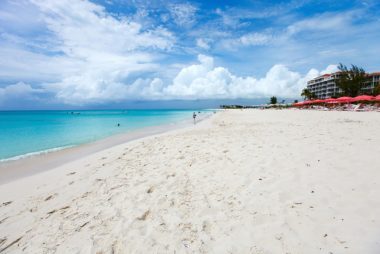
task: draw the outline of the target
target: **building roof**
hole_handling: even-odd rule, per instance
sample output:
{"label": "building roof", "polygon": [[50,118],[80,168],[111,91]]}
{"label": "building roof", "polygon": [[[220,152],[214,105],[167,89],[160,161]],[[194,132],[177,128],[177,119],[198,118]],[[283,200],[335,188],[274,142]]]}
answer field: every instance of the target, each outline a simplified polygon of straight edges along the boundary
{"label": "building roof", "polygon": [[322,78],[326,78],[331,76],[336,73],[337,72],[329,74],[324,74],[317,77],[311,80],[314,80]]}
{"label": "building roof", "polygon": [[[316,80],[322,78],[326,78],[332,76],[332,75],[340,73],[340,71],[337,71],[337,72],[326,74],[324,74],[310,80],[308,81]],[[367,73],[367,76],[380,76],[380,72],[373,72],[371,73]]]}

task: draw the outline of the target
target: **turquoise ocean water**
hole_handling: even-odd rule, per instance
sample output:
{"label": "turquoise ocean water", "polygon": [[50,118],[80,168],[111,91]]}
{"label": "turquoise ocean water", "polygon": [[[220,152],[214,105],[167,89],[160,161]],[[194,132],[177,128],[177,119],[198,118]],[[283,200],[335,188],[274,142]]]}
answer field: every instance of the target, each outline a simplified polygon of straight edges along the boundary
{"label": "turquoise ocean water", "polygon": [[17,159],[28,155],[55,150],[90,142],[115,134],[139,129],[145,127],[154,126],[178,122],[184,120],[192,120],[192,110],[108,110],[94,111],[84,110],[82,111],[0,111],[0,161],[12,159]]}

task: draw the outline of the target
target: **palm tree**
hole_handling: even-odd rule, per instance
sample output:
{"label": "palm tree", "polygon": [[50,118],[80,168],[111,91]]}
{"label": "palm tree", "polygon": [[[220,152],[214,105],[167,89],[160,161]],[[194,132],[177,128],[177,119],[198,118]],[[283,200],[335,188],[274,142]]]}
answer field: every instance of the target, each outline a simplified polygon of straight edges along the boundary
{"label": "palm tree", "polygon": [[302,90],[301,96],[304,97],[305,101],[307,99],[311,100],[309,99],[315,99],[316,97],[316,95],[308,89],[306,88]]}
{"label": "palm tree", "polygon": [[270,98],[270,104],[277,104],[277,97],[274,96]]}
{"label": "palm tree", "polygon": [[310,90],[306,88],[302,90],[301,94],[302,98],[303,96],[305,100],[309,97],[310,91]]}

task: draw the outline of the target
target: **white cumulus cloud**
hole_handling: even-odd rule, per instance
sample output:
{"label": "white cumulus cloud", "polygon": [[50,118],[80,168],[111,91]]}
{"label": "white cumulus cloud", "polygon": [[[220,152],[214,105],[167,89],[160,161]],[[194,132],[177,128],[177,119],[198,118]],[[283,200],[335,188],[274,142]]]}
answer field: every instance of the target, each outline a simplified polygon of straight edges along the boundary
{"label": "white cumulus cloud", "polygon": [[330,74],[338,71],[338,65],[328,65],[326,69],[320,72],[322,73],[319,74]]}
{"label": "white cumulus cloud", "polygon": [[110,74],[95,68],[93,73],[89,73],[79,76],[73,76],[65,79],[60,83],[49,84],[36,89],[27,84],[21,83],[13,85],[0,89],[0,99],[10,95],[23,95],[33,99],[34,95],[53,91],[60,100],[68,104],[75,104],[98,103],[104,101],[105,98],[111,98],[114,100],[126,100],[131,99],[154,100],[181,99],[189,100],[200,99],[222,99],[245,98],[260,98],[272,96],[276,96],[284,98],[292,98],[299,97],[302,89],[306,87],[307,81],[320,75],[331,71],[335,71],[337,65],[331,65],[321,72],[313,68],[305,75],[289,70],[286,66],[278,64],[269,69],[265,76],[261,78],[257,78],[253,76],[239,76],[232,73],[225,67],[215,66],[213,57],[202,55],[198,55],[198,63],[189,65],[180,69],[173,79],[165,82],[160,77],[152,78],[139,78],[128,85],[122,82],[117,82],[119,73],[113,73],[109,68]]}
{"label": "white cumulus cloud", "polygon": [[240,77],[233,74],[227,69],[223,67],[214,67],[214,58],[199,54],[198,59],[199,63],[183,68],[173,80],[172,84],[168,86],[163,90],[164,96],[171,98],[194,99],[219,98],[255,98],[266,97],[274,95],[281,97],[287,97],[289,98],[298,97],[301,91],[306,85],[307,80],[316,77],[321,73],[316,70],[312,69],[304,76],[296,72],[290,71],[285,65],[275,65],[266,73],[265,77],[258,79],[252,76]]}
{"label": "white cumulus cloud", "polygon": [[17,83],[8,85],[2,88],[0,86],[0,104],[8,100],[12,100],[18,98],[20,98],[30,100],[34,100],[38,99],[38,95],[43,93],[46,92],[42,89],[38,88],[34,88],[29,84],[27,84],[23,82],[19,82]]}
{"label": "white cumulus cloud", "polygon": [[[121,100],[132,93],[134,81],[126,81],[132,76],[141,75],[145,72],[153,72],[158,70],[160,66],[156,63],[156,55],[150,51],[164,51],[171,48],[175,40],[174,36],[167,30],[161,27],[145,29],[140,24],[130,20],[126,16],[117,18],[107,13],[103,7],[87,1],[65,0],[60,1],[30,0],[40,9],[40,17],[46,25],[47,29],[51,32],[51,39],[55,43],[50,45],[50,50],[64,53],[49,59],[61,62],[60,79],[53,82],[45,82],[43,86],[45,90],[53,92],[60,101],[71,104],[100,103],[110,101]],[[48,67],[54,74],[58,69],[52,69]],[[69,63],[68,67],[63,63]]]}

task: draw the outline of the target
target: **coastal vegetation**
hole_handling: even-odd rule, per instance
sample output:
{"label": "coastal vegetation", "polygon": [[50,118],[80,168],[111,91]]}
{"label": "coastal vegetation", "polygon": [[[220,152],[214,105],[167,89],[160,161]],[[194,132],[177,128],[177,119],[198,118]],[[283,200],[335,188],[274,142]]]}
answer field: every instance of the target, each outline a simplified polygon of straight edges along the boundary
{"label": "coastal vegetation", "polygon": [[238,105],[220,105],[220,108],[225,109],[241,109],[245,107],[246,106]]}
{"label": "coastal vegetation", "polygon": [[316,98],[316,95],[308,89],[306,88],[302,90],[301,94],[302,98],[303,96],[305,100],[311,100]]}
{"label": "coastal vegetation", "polygon": [[380,95],[380,82],[374,89],[373,95],[375,96]]}
{"label": "coastal vegetation", "polygon": [[338,67],[339,71],[339,75],[336,81],[336,85],[342,90],[342,93],[338,95],[341,96],[347,96],[354,97],[359,95],[361,90],[361,89],[365,87],[365,81],[367,81],[367,75],[364,69],[355,65],[351,65],[351,68],[349,68],[341,63],[340,63]]}
{"label": "coastal vegetation", "polygon": [[251,108],[260,109],[271,109],[269,108],[278,109],[282,109],[291,108],[292,106],[292,104],[286,104],[282,103],[284,104],[270,104],[252,105],[220,105],[220,108],[223,109],[247,109]]}
{"label": "coastal vegetation", "polygon": [[273,96],[270,98],[270,104],[277,104],[277,97]]}

